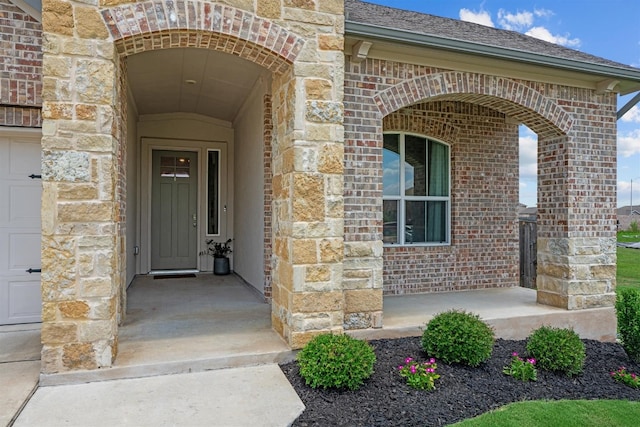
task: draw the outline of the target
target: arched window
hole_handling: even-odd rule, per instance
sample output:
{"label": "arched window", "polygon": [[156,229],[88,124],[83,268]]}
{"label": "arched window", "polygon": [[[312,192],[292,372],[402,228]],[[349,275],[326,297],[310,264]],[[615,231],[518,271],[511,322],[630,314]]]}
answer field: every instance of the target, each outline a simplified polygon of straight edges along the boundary
{"label": "arched window", "polygon": [[384,133],[383,160],[383,240],[384,244],[416,245],[445,244],[450,243],[450,148],[446,144],[418,135],[397,133]]}

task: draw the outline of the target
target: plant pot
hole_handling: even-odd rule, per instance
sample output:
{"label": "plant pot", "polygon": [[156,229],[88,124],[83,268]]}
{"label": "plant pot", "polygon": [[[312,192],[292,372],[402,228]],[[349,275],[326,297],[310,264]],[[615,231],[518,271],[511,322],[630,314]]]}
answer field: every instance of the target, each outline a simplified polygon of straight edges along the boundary
{"label": "plant pot", "polygon": [[225,257],[217,257],[219,258],[214,258],[214,274],[219,275],[226,275],[230,273],[230,269],[229,258]]}

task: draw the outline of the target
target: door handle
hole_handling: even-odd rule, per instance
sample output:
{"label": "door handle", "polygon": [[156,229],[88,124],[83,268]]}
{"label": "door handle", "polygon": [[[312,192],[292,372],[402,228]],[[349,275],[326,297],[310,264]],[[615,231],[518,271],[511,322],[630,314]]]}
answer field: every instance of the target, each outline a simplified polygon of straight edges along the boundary
{"label": "door handle", "polygon": [[25,271],[29,273],[29,274],[36,273],[41,273],[41,269],[37,269],[29,268],[29,269]]}

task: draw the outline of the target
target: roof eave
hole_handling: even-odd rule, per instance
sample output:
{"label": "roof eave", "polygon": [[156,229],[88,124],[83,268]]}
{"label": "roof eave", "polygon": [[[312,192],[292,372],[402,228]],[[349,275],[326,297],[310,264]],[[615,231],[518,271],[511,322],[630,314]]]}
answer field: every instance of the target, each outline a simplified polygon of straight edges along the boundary
{"label": "roof eave", "polygon": [[610,66],[566,59],[476,43],[411,32],[393,28],[383,27],[346,20],[345,25],[345,34],[348,36],[365,37],[425,47],[442,49],[457,52],[485,56],[566,70],[598,75],[605,77],[614,77],[618,79],[626,79],[640,83],[640,71],[631,70]]}

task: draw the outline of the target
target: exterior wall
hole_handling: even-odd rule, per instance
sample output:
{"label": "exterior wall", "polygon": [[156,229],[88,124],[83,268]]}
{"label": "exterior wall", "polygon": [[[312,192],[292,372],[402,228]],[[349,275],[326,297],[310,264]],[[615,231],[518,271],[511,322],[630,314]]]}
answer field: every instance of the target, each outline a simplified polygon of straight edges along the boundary
{"label": "exterior wall", "polygon": [[264,201],[264,173],[263,169],[264,157],[264,107],[263,103],[266,87],[266,83],[259,82],[245,102],[238,116],[234,121],[235,139],[235,155],[233,160],[235,164],[234,186],[236,194],[234,212],[234,222],[237,226],[233,237],[234,271],[260,292],[264,293],[264,219],[265,213],[263,209]]}
{"label": "exterior wall", "polygon": [[139,256],[134,255],[134,247],[139,245],[138,231],[139,227],[138,220],[140,218],[139,203],[140,194],[139,189],[140,175],[139,177],[140,154],[140,147],[139,140],[137,136],[137,126],[132,125],[138,123],[138,116],[133,99],[129,96],[127,107],[127,123],[132,124],[127,126],[126,181],[126,239],[124,247],[125,251],[131,255],[126,257],[126,273],[125,286],[129,286],[135,276],[139,271]]}
{"label": "exterior wall", "polygon": [[111,1],[105,6],[59,0],[43,0],[44,57],[43,118],[43,291],[45,318],[42,329],[43,373],[110,367],[117,353],[118,325],[124,305],[125,264],[130,245],[126,241],[126,133],[127,125],[125,57],[153,49],[198,47],[234,54],[259,64],[272,73],[273,136],[272,140],[273,202],[272,323],[293,348],[299,348],[317,333],[343,330],[342,258],[344,253],[343,238],[342,158],[344,7],[342,0],[294,3],[278,0],[208,2],[170,1],[133,3],[126,1]]}
{"label": "exterior wall", "polygon": [[40,23],[7,0],[0,0],[0,126],[29,127],[41,127],[42,121],[41,117],[42,65],[42,31]]}
{"label": "exterior wall", "polygon": [[[348,112],[345,121],[345,289],[382,291],[384,274],[386,293],[404,293],[428,290],[444,290],[515,285],[517,271],[511,264],[517,265],[515,225],[517,200],[515,184],[517,180],[515,123],[524,123],[539,135],[539,223],[538,274],[545,276],[539,284],[538,302],[571,309],[613,305],[615,293],[615,94],[606,93],[468,72],[459,72],[378,59],[368,59],[358,62],[347,61],[345,79],[345,107]],[[390,248],[382,250],[382,144],[383,118],[395,113],[416,115],[428,101],[430,115],[424,134],[453,143],[452,240],[450,248]],[[473,114],[467,114],[467,122],[458,120],[462,106],[472,104],[495,111],[497,115],[489,115],[489,127],[477,122],[475,131],[465,125],[474,123]],[[430,265],[396,279],[402,269],[424,265],[427,258]],[[362,313],[354,327],[368,327],[366,313]],[[477,251],[498,250],[495,256],[479,256]],[[487,197],[492,187],[506,193]],[[478,237],[483,244],[490,243],[489,249],[471,242]],[[373,320],[377,306],[371,303],[368,307]],[[506,165],[497,164],[497,154],[503,155]],[[358,311],[347,303],[345,313]],[[482,221],[473,220],[471,213],[484,217]],[[442,122],[437,124],[438,115],[431,111],[441,111]],[[485,227],[494,233],[482,233]],[[387,117],[385,124],[395,119]],[[434,280],[435,272],[442,276]]]}
{"label": "exterior wall", "polygon": [[383,121],[383,131],[403,131],[422,134],[449,143],[451,148],[451,244],[447,246],[385,246],[384,251],[384,294],[396,294],[468,290],[486,288],[518,286],[519,261],[517,228],[518,180],[518,130],[516,125],[507,121],[504,114],[484,107],[460,102],[433,102],[402,109],[385,117]]}
{"label": "exterior wall", "polygon": [[[206,172],[206,163],[205,159],[207,148],[217,148],[216,143],[224,145],[226,149],[221,153],[230,159],[234,158],[235,135],[232,123],[195,114],[178,113],[172,114],[145,115],[140,117],[137,126],[138,145],[145,138],[155,138],[167,140],[171,150],[175,149],[181,140],[189,140],[188,145],[191,150],[198,150],[201,156],[200,167],[202,173]],[[222,183],[221,197],[226,196],[227,209],[226,222],[222,224],[221,237],[216,237],[217,240],[234,236],[234,181],[225,179]],[[149,242],[148,230],[144,227],[136,244],[141,247],[139,272],[145,274],[149,272],[151,268],[148,262]],[[199,268],[203,271],[213,271],[213,258],[208,255],[201,255],[199,261]],[[227,160],[225,170],[221,171],[221,176],[233,176],[233,163]],[[142,173],[148,169],[148,152],[141,152],[142,160]],[[200,205],[199,218],[207,218],[203,198]],[[199,247],[203,250],[209,237],[201,233]],[[147,186],[147,181],[143,175],[139,184]],[[233,252],[230,257],[232,265],[235,268],[235,258]],[[143,206],[140,214],[147,215],[147,208]],[[131,255],[132,247],[131,243],[127,249]],[[205,225],[201,220],[201,226]]]}

